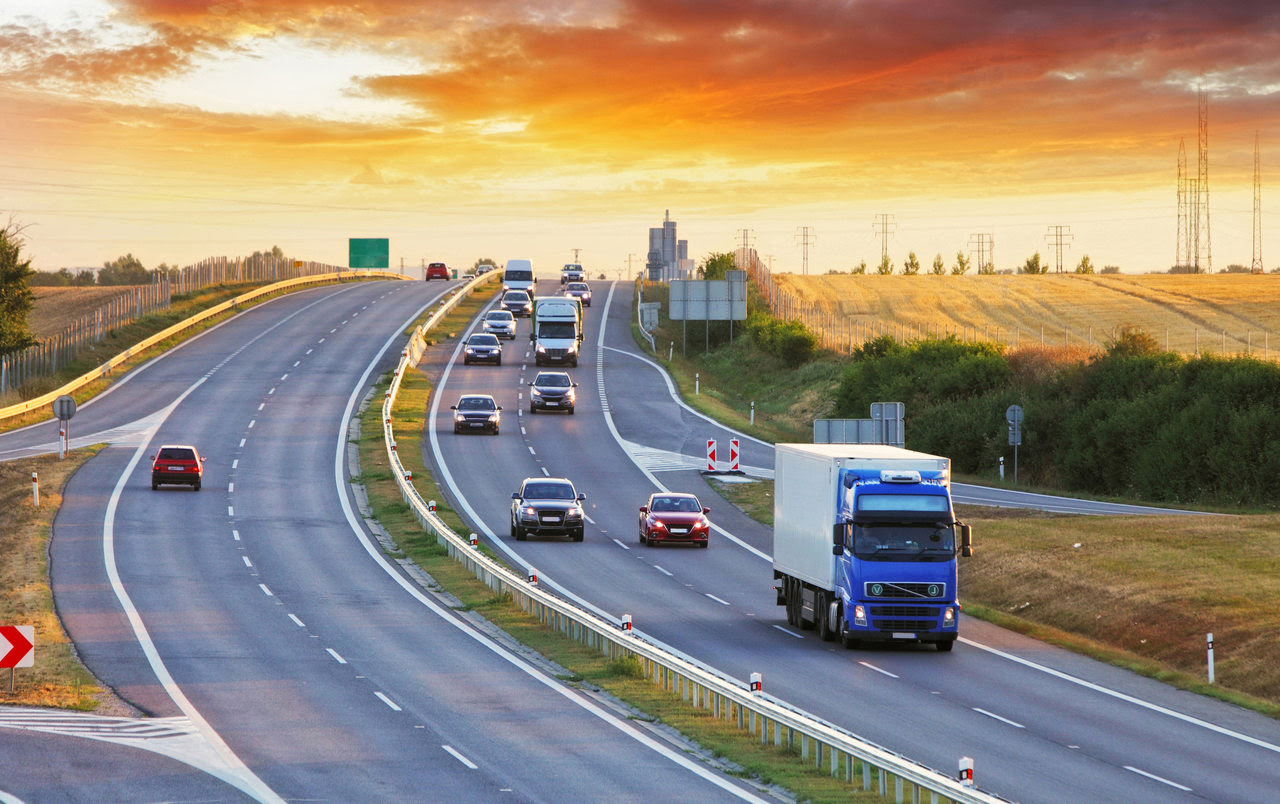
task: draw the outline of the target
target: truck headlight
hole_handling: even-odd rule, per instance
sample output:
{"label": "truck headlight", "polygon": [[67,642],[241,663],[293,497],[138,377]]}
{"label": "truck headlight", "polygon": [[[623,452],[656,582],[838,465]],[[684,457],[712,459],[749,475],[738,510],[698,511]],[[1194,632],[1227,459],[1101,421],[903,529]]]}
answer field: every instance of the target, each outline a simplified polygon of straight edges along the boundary
{"label": "truck headlight", "polygon": [[539,353],[546,353],[546,347],[543,343],[538,343],[535,350]]}
{"label": "truck headlight", "polygon": [[855,604],[853,608],[853,618],[855,625],[866,627],[867,625],[867,620],[865,608],[863,604]]}
{"label": "truck headlight", "polygon": [[956,624],[955,608],[950,606],[946,606],[943,611],[943,627],[952,627]]}

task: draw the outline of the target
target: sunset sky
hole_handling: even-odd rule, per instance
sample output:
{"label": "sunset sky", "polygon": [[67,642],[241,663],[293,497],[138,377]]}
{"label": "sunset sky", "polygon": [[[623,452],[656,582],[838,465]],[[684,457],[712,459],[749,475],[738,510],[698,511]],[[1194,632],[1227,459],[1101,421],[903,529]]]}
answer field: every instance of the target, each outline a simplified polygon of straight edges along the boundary
{"label": "sunset sky", "polygon": [[1198,86],[1208,91],[1212,267],[1252,262],[1254,134],[1261,139],[1264,266],[1280,265],[1280,3],[1261,2],[951,2],[794,0],[558,2],[531,0],[0,0],[0,219],[23,227],[24,252],[38,269],[94,267],[129,252],[150,268],[281,247],[292,257],[346,264],[348,237],[389,237],[392,266],[527,257],[548,271],[573,258],[612,277],[645,261],[648,230],[670,212],[695,259],[740,245],[743,228],[777,271],[801,271],[800,227],[810,227],[810,273],[880,261],[875,216],[893,216],[889,255],[898,266],[914,250],[925,268],[939,252],[949,266],[982,232],[994,239],[996,268],[1014,268],[1036,251],[1050,261],[1049,226],[1070,226],[1069,269],[1083,257],[1130,272],[1166,270],[1175,258],[1177,156],[1180,138],[1196,170]]}

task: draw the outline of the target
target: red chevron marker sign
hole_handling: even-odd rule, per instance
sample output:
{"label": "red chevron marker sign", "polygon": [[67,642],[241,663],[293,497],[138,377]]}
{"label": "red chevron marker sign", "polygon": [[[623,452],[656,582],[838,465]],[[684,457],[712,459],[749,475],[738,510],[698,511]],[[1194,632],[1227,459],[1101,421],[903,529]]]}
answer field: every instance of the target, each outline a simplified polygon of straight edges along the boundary
{"label": "red chevron marker sign", "polygon": [[0,668],[25,668],[34,666],[34,648],[35,630],[34,626],[0,626]]}

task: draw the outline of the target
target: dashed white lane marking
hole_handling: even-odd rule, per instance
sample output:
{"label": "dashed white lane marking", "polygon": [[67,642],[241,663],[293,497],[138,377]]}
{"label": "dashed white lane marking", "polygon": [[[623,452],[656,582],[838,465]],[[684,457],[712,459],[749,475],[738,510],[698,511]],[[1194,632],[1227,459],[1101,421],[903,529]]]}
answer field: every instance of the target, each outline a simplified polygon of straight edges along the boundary
{"label": "dashed white lane marking", "polygon": [[340,664],[347,664],[347,661],[339,654],[331,648],[324,649]]}
{"label": "dashed white lane marking", "polygon": [[1192,788],[1182,785],[1164,778],[1142,770],[1135,767],[1125,765],[1125,769],[1155,781],[1168,785],[1186,792],[1191,792]]}
{"label": "dashed white lane marking", "polygon": [[246,556],[242,556],[242,559],[246,567],[250,568],[253,566],[250,559]]}
{"label": "dashed white lane marking", "polygon": [[313,349],[308,349],[305,355],[310,355],[313,351]]}
{"label": "dashed white lane marking", "polygon": [[528,446],[528,450],[532,456],[537,454],[532,446]]}
{"label": "dashed white lane marking", "polygon": [[859,664],[874,671],[895,679],[899,679],[899,676],[865,661],[860,661]]}
{"label": "dashed white lane marking", "polygon": [[707,597],[725,606],[730,606],[730,603],[710,593],[704,593]]}
{"label": "dashed white lane marking", "polygon": [[656,569],[669,577],[673,577],[673,573],[658,565],[654,565]]}
{"label": "dashed white lane marking", "polygon": [[978,707],[973,707],[973,710],[981,714],[1020,729],[1026,728],[1021,724],[1000,716]]}
{"label": "dashed white lane marking", "polygon": [[522,434],[523,435],[527,435],[526,428],[522,425],[520,429]]}
{"label": "dashed white lane marking", "polygon": [[442,745],[441,747],[469,769],[475,770],[479,767],[463,755],[448,745]]}
{"label": "dashed white lane marking", "polygon": [[295,361],[295,364],[294,362],[293,367],[296,367],[301,364],[299,363],[302,361],[298,360],[300,361]]}
{"label": "dashed white lane marking", "polygon": [[305,624],[294,614],[291,613],[287,616],[299,627],[304,627],[305,629]]}
{"label": "dashed white lane marking", "polygon": [[233,459],[233,462],[231,467],[233,470],[238,468],[238,457],[237,459]]}
{"label": "dashed white lane marking", "polygon": [[234,529],[233,528],[232,532],[234,540],[239,541],[241,540],[240,534],[239,534],[238,530]]}
{"label": "dashed white lane marking", "polygon": [[228,493],[233,493],[234,491],[234,482],[229,482],[228,485]]}
{"label": "dashed white lane marking", "polygon": [[256,419],[252,419],[248,425],[248,429],[252,429],[255,427],[256,423]]}
{"label": "dashed white lane marking", "polygon": [[260,404],[257,409],[258,411],[262,411],[263,410],[265,406],[265,401],[264,403],[260,403]]}
{"label": "dashed white lane marking", "polygon": [[246,442],[246,438],[242,438],[240,441],[239,446],[241,448],[243,448]]}
{"label": "dashed white lane marking", "polygon": [[803,635],[796,633],[778,625],[773,625],[772,627],[782,632],[791,636],[800,639],[804,639]]}
{"label": "dashed white lane marking", "polygon": [[381,692],[375,691],[375,695],[394,711],[402,711],[402,708]]}
{"label": "dashed white lane marking", "polygon": [[544,476],[549,477],[550,477],[549,469],[545,466],[541,468],[544,473]]}
{"label": "dashed white lane marking", "polygon": [[273,593],[270,590],[265,584],[259,584],[260,589],[264,592],[265,595],[269,596],[274,597]]}
{"label": "dashed white lane marking", "polygon": [[275,387],[274,387],[269,390],[268,395],[272,395],[275,393],[276,389]]}
{"label": "dashed white lane marking", "polygon": [[228,506],[227,510],[229,519],[234,517],[234,511],[233,506]]}
{"label": "dashed white lane marking", "polygon": [[280,381],[285,381],[289,375],[287,374],[289,373],[285,373],[285,374],[281,376]]}
{"label": "dashed white lane marking", "polygon": [[613,541],[620,547],[625,550],[630,550],[630,548],[618,539],[614,538]]}
{"label": "dashed white lane marking", "polygon": [[323,343],[325,340],[326,339],[322,337],[317,343]]}

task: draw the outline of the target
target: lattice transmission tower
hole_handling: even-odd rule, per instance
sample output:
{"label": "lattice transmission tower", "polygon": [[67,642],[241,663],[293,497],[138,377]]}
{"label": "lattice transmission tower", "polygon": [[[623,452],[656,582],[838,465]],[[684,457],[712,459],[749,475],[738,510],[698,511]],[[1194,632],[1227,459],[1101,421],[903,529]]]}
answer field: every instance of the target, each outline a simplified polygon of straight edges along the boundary
{"label": "lattice transmission tower", "polygon": [[1187,174],[1185,139],[1179,141],[1177,164],[1177,228],[1174,266],[1183,266],[1189,264],[1188,256],[1190,251],[1189,230],[1187,215]]}
{"label": "lattice transmission tower", "polygon": [[1208,93],[1200,88],[1198,95],[1198,174],[1196,184],[1196,205],[1197,209],[1195,266],[1198,272],[1212,273],[1212,259],[1209,194],[1208,143]]}
{"label": "lattice transmission tower", "polygon": [[802,274],[807,276],[808,270],[808,260],[809,246],[813,244],[816,240],[816,233],[812,231],[812,227],[808,226],[802,226],[797,229],[796,236],[797,240],[802,247]]}

